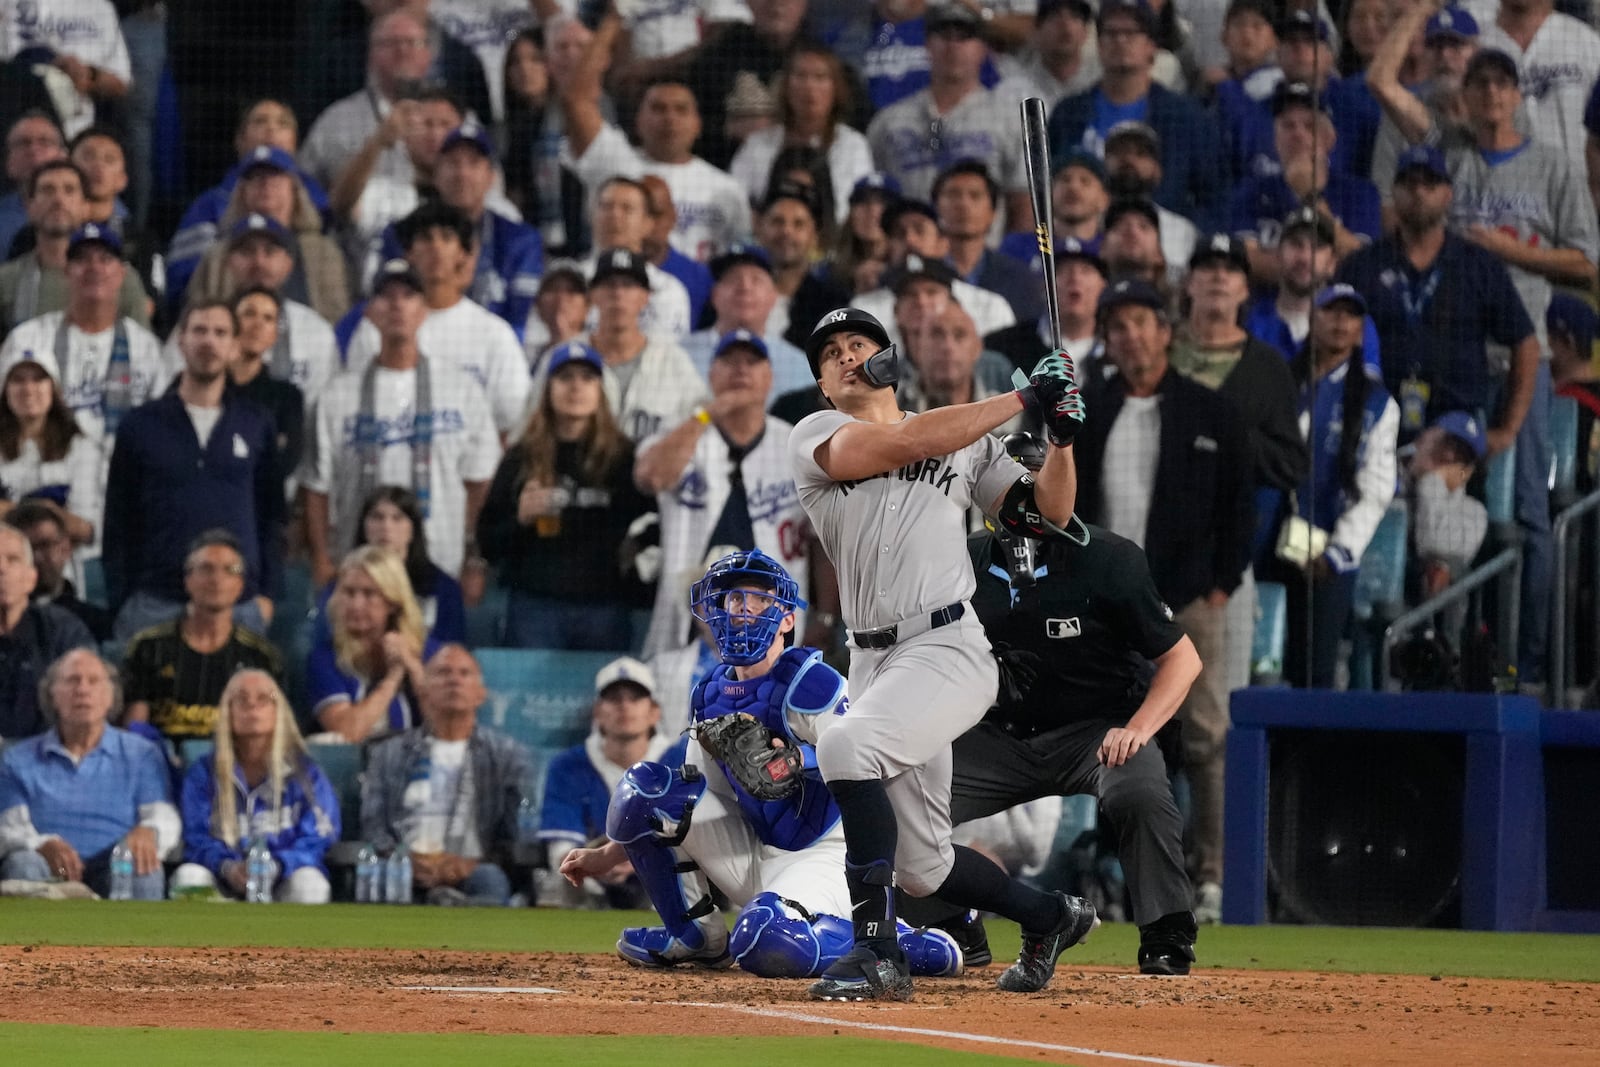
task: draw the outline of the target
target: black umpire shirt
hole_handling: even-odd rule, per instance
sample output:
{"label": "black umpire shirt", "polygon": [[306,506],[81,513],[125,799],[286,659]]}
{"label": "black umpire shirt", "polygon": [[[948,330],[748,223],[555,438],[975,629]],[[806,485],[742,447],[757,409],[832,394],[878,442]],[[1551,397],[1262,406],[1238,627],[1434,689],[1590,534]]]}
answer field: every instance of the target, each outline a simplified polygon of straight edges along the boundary
{"label": "black umpire shirt", "polygon": [[1074,722],[1105,719],[1124,721],[1142,704],[1154,671],[1151,662],[1172,648],[1185,635],[1156,588],[1143,552],[1133,542],[1091,524],[1087,546],[1059,536],[1037,543],[1034,591],[1015,606],[999,537],[986,532],[972,536],[968,542],[977,583],[971,602],[991,642],[1034,653],[1044,663],[1022,706],[990,712],[1024,737]]}

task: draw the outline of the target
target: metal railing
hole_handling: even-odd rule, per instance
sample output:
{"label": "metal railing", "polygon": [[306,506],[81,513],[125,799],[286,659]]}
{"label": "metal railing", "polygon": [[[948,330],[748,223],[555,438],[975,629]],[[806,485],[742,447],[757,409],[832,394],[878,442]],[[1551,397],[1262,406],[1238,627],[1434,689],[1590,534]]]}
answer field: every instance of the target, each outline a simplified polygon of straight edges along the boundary
{"label": "metal railing", "polygon": [[1487,561],[1450,585],[1447,589],[1404,613],[1388,624],[1384,631],[1379,660],[1380,677],[1375,683],[1384,691],[1401,691],[1400,683],[1392,675],[1391,660],[1393,652],[1400,642],[1433,617],[1467,599],[1493,581],[1501,580],[1501,594],[1495,613],[1498,631],[1496,638],[1501,649],[1508,649],[1513,657],[1517,645],[1518,615],[1520,604],[1521,545],[1513,541]]}
{"label": "metal railing", "polygon": [[[1555,708],[1571,707],[1568,675],[1576,658],[1575,643],[1580,630],[1574,617],[1576,606],[1569,601],[1569,571],[1581,567],[1581,554],[1574,560],[1569,544],[1573,531],[1582,529],[1584,520],[1594,513],[1600,513],[1600,489],[1576,502],[1559,513],[1552,527],[1553,549],[1556,561],[1550,639],[1550,701]],[[1600,592],[1600,550],[1592,552],[1592,588]],[[1595,663],[1600,664],[1600,619],[1591,619],[1590,636],[1597,641]]]}

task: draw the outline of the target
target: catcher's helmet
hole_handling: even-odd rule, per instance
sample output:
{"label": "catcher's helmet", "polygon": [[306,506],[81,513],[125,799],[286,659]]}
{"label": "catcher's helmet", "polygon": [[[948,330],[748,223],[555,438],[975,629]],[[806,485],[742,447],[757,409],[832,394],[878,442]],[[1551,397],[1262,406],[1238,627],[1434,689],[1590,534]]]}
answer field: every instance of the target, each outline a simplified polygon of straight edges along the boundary
{"label": "catcher's helmet", "polygon": [[900,378],[898,347],[892,343],[887,331],[875,316],[859,308],[845,307],[831,312],[821,318],[806,342],[806,355],[814,378],[820,380],[820,361],[822,348],[832,335],[844,332],[858,333],[873,340],[879,347],[879,351],[867,359],[859,368],[861,376],[870,385],[878,388],[894,386]]}
{"label": "catcher's helmet", "polygon": [[[724,662],[738,666],[759,662],[767,653],[785,616],[806,606],[796,582],[776,560],[757,549],[734,552],[714,562],[704,576],[690,587],[692,614],[710,627]],[[764,591],[774,602],[759,614],[749,614],[741,604],[739,613],[731,613],[727,607],[725,594],[733,589],[750,588]]]}

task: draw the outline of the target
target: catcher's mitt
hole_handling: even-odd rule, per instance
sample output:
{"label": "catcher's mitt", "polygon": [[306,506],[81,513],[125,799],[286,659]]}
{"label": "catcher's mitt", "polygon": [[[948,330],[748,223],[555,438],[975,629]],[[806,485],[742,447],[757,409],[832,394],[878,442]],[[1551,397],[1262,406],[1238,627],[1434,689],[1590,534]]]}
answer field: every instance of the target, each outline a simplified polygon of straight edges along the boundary
{"label": "catcher's mitt", "polygon": [[715,759],[726,767],[730,776],[756,800],[775,800],[788,796],[799,787],[803,760],[800,749],[790,746],[776,747],[776,736],[757,719],[747,713],[735,713],[700,722],[691,728],[691,735]]}

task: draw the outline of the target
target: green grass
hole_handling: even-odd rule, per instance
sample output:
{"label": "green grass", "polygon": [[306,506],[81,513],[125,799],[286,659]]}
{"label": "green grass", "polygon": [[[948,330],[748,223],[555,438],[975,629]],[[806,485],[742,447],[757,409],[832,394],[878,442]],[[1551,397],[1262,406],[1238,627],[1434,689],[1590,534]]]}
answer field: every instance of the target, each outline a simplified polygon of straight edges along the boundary
{"label": "green grass", "polygon": [[[309,908],[167,903],[54,902],[0,899],[0,944],[111,946],[378,948],[526,952],[612,952],[618,929],[654,920],[642,913],[529,910],[403,908],[342,905]],[[1600,982],[1600,938],[1573,935],[1511,934],[1431,930],[1267,926],[1205,928],[1197,946],[1201,967],[1414,974]],[[1138,934],[1132,926],[1109,923],[1067,957],[1068,963],[1133,966]],[[999,920],[990,924],[991,944],[998,959],[1013,957],[1018,943],[1015,927]]]}
{"label": "green grass", "polygon": [[710,1038],[674,1037],[667,1041],[635,1037],[539,1037],[506,1035],[333,1033],[95,1028],[48,1025],[0,1024],[0,1042],[8,1063],[27,1064],[113,1062],[122,1067],[213,1067],[218,1063],[261,1065],[316,1063],[392,1067],[470,1062],[477,1067],[500,1064],[558,1063],[566,1067],[606,1067],[649,1060],[653,1067],[700,1067],[715,1063],[757,1063],[767,1067],[812,1067],[825,1056],[889,1067],[982,1067],[1017,1063],[1016,1059],[952,1051],[921,1045],[848,1037],[806,1039],[769,1037]]}

